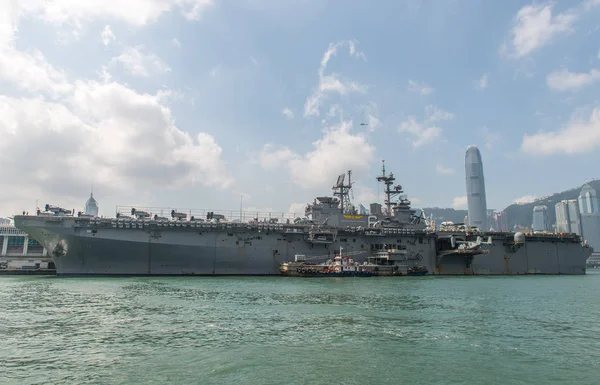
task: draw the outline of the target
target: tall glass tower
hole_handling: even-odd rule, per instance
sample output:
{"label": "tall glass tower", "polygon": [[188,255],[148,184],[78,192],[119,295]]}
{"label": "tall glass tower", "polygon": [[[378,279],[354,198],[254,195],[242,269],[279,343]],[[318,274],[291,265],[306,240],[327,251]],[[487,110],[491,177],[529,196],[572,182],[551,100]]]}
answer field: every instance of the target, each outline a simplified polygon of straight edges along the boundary
{"label": "tall glass tower", "polygon": [[465,160],[466,190],[467,195],[468,217],[469,226],[475,226],[484,231],[488,231],[487,216],[487,207],[485,189],[485,185],[482,160],[480,152],[476,146],[469,146],[466,151]]}

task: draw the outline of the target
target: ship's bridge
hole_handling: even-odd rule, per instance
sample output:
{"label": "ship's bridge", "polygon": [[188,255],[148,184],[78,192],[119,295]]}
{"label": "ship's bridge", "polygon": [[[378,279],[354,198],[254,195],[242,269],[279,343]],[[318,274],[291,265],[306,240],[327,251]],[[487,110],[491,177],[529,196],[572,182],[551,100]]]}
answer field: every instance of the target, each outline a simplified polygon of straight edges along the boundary
{"label": "ship's bridge", "polygon": [[334,197],[328,197],[324,196],[315,198],[314,202],[306,207],[305,214],[307,217],[316,222],[323,221],[331,217],[336,217],[341,215],[340,200]]}

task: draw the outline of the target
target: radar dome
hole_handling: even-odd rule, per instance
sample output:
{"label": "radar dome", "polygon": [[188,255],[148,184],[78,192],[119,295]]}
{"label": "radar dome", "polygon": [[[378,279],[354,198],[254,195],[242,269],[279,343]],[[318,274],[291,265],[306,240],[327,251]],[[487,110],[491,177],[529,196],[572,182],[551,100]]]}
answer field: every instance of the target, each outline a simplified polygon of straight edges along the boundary
{"label": "radar dome", "polygon": [[525,235],[521,232],[516,232],[514,236],[514,242],[517,243],[525,243]]}

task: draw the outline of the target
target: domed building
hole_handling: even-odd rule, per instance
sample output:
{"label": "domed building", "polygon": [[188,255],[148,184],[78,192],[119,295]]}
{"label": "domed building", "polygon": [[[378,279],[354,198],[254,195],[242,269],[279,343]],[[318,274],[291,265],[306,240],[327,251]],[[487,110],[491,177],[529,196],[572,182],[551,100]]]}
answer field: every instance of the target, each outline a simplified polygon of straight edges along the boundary
{"label": "domed building", "polygon": [[93,191],[90,195],[90,198],[86,201],[85,206],[85,214],[87,215],[91,215],[95,217],[99,216],[98,215],[98,206],[97,202],[93,196]]}

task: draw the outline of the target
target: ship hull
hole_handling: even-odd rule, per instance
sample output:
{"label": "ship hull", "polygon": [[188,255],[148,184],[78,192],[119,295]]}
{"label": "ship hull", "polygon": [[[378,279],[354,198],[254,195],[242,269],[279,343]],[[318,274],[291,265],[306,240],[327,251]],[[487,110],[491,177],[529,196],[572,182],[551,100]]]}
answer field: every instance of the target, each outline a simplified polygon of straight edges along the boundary
{"label": "ship hull", "polygon": [[25,231],[45,247],[55,262],[57,274],[62,276],[105,275],[280,275],[280,264],[294,260],[296,254],[331,257],[342,247],[345,252],[356,252],[355,260],[360,263],[374,252],[390,245],[400,246],[419,258],[408,264],[425,266],[430,273],[435,275],[540,274],[585,274],[586,260],[592,252],[575,242],[529,240],[517,248],[510,244],[510,237],[496,239],[487,253],[470,257],[447,255],[442,258],[437,257],[435,234],[394,234],[376,237],[352,233],[338,235],[335,242],[322,244],[308,242],[306,232],[281,226],[269,227],[254,227],[223,225],[199,227],[159,227],[147,225],[136,228],[110,227],[110,222],[96,224],[74,219],[50,219],[32,216],[15,216],[15,225]]}
{"label": "ship hull", "polygon": [[491,235],[495,238],[493,244],[486,248],[490,252],[477,255],[470,258],[458,255],[445,256],[436,267],[436,274],[447,275],[493,275],[560,274],[577,275],[586,273],[586,266],[585,262],[591,253],[591,248],[582,247],[580,243],[567,239],[561,239],[553,237],[528,237],[524,243],[514,246],[512,235]]}

